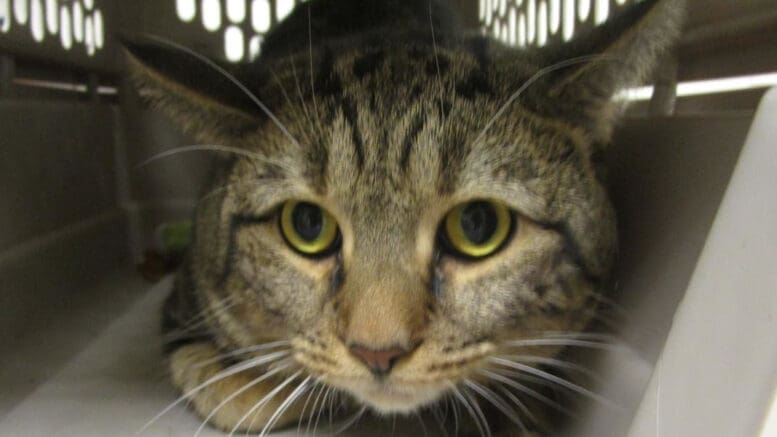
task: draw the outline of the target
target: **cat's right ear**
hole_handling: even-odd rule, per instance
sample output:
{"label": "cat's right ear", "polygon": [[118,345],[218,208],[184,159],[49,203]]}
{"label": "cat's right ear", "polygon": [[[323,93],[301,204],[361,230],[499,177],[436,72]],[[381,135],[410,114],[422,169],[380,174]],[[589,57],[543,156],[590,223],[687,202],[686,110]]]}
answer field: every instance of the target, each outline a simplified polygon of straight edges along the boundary
{"label": "cat's right ear", "polygon": [[[537,112],[553,118],[563,119],[585,130],[596,143],[605,144],[609,142],[614,123],[620,114],[623,104],[612,99],[618,92],[629,87],[641,85],[652,71],[660,56],[664,54],[679,35],[684,17],[685,0],[643,0],[635,3],[601,25],[579,35],[565,43],[549,45],[529,50],[529,55],[537,65],[534,77],[538,80],[527,88],[522,98],[527,105]],[[512,71],[520,71],[524,60],[515,56],[517,64]],[[526,78],[520,77],[516,89],[530,82]]]}
{"label": "cat's right ear", "polygon": [[229,70],[189,49],[170,42],[149,38],[125,37],[121,39],[126,50],[129,73],[141,97],[147,102],[170,117],[199,141],[222,144],[235,142],[258,129],[265,115],[254,100],[253,94],[241,84]]}

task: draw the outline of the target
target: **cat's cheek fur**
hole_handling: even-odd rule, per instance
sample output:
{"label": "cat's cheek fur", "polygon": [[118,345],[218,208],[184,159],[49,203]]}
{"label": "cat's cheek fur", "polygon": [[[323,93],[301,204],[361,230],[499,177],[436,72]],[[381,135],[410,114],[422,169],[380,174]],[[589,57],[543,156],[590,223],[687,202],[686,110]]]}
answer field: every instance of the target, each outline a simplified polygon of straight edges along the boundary
{"label": "cat's cheek fur", "polygon": [[441,267],[444,283],[441,294],[441,307],[451,318],[467,325],[475,337],[494,337],[495,332],[507,322],[511,324],[513,318],[520,317],[529,310],[531,305],[539,305],[546,293],[537,293],[538,289],[547,288],[546,281],[552,281],[563,245],[561,238],[557,233],[543,228],[528,221],[519,219],[513,238],[498,252],[490,257],[476,262],[449,257],[442,259]]}
{"label": "cat's cheek fur", "polygon": [[[307,269],[310,273],[299,269],[291,263],[285,262],[277,262],[269,264],[254,259],[250,257],[245,257],[238,262],[238,270],[240,275],[246,282],[248,286],[246,292],[250,294],[248,301],[251,306],[255,306],[257,312],[266,311],[274,314],[289,332],[307,330],[320,316],[320,309],[328,292],[328,272],[332,271],[335,265],[333,261],[326,261],[324,265]],[[260,324],[252,327],[258,332],[262,332],[264,326]]]}
{"label": "cat's cheek fur", "polygon": [[[463,265],[459,262],[448,260],[443,265],[446,285],[443,290],[440,311],[443,316],[451,319],[462,329],[461,340],[465,342],[480,339],[490,339],[499,347],[507,342],[541,337],[550,333],[576,333],[584,329],[595,312],[597,291],[596,285],[590,281],[568,252],[562,236],[555,232],[535,225],[526,230],[499,254],[483,265]],[[534,353],[551,358],[557,350],[553,348],[544,348]]]}

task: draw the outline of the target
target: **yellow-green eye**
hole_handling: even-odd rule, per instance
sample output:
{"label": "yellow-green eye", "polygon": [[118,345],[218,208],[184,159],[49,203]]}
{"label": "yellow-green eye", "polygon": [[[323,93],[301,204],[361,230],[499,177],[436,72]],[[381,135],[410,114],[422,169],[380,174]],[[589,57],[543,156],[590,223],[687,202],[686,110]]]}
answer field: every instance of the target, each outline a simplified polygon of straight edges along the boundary
{"label": "yellow-green eye", "polygon": [[280,226],[283,236],[291,247],[303,254],[312,256],[325,254],[336,246],[339,241],[339,232],[337,224],[333,216],[319,206],[312,203],[297,201],[287,201],[282,208],[280,220]]}
{"label": "yellow-green eye", "polygon": [[500,248],[509,236],[512,226],[512,216],[509,210],[503,203],[489,200],[478,200],[457,205],[444,219],[443,229],[445,241],[450,248],[459,254],[473,258],[480,258],[490,255]]}

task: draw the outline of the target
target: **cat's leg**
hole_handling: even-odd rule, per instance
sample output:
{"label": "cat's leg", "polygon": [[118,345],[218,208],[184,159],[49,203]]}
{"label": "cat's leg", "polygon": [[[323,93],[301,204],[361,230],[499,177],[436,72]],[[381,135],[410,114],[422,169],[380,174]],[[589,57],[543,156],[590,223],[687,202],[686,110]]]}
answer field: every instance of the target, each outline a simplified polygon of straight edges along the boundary
{"label": "cat's leg", "polygon": [[[267,368],[246,370],[213,382],[190,396],[190,404],[203,419],[209,416],[209,423],[213,426],[228,432],[232,430],[258,432],[262,430],[281,405],[301,382],[301,378],[292,381],[274,395],[269,394],[286,380],[286,376],[270,377],[253,385],[251,384],[265,373]],[[221,353],[210,342],[198,342],[180,346],[169,354],[169,366],[174,386],[183,393],[188,393],[224,371],[228,366],[215,358]],[[278,417],[272,428],[276,429],[297,422],[300,418],[304,402],[297,399]],[[261,400],[266,400],[265,404],[248,414]],[[231,396],[235,397],[219,408],[220,404]],[[251,386],[236,396],[233,396],[247,386]],[[304,393],[298,397],[302,398],[308,394]]]}

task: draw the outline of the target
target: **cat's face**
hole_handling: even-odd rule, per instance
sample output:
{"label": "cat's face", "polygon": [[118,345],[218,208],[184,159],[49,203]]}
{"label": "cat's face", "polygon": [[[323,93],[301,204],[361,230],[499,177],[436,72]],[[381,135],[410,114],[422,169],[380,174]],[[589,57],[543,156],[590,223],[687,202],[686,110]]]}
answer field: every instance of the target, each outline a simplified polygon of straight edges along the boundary
{"label": "cat's face", "polygon": [[[523,54],[476,37],[439,47],[397,44],[337,51],[325,48],[272,61],[262,77],[250,76],[247,85],[272,111],[259,110],[247,99],[224,106],[231,97],[208,91],[225,87],[219,74],[202,90],[188,88],[202,79],[169,80],[178,73],[157,62],[154,50],[135,71],[143,93],[204,141],[216,141],[231,148],[235,157],[199,204],[191,266],[200,305],[216,314],[210,334],[227,350],[285,338],[291,342],[293,361],[318,381],[344,390],[380,412],[412,411],[469,382],[484,380],[498,358],[516,354],[515,342],[581,332],[592,318],[615,250],[615,217],[592,165],[592,152],[607,140],[612,126],[611,96],[621,85],[641,79],[659,48],[672,39],[674,31],[659,32],[651,42],[628,33],[615,43],[611,37],[637,23],[637,15],[576,48]],[[519,353],[541,359],[558,353],[548,342],[532,348],[524,341]],[[625,62],[574,57],[607,50]]]}
{"label": "cat's face", "polygon": [[[218,267],[200,279],[215,307],[224,298],[239,302],[223,314],[231,342],[242,347],[278,337],[291,339],[296,361],[321,381],[342,388],[381,411],[411,410],[435,399],[466,378],[480,380],[488,358],[512,351],[505,341],[540,337],[549,332],[579,332],[596,310],[595,281],[606,268],[614,248],[613,214],[589,161],[587,136],[573,127],[514,105],[486,126],[500,108],[507,86],[494,75],[475,86],[468,83],[480,68],[471,52],[439,51],[440,72],[427,66],[435,54],[418,50],[395,49],[341,55],[332,66],[331,81],[348,85],[300,102],[293,98],[275,111],[290,135],[271,129],[245,138],[242,150],[259,155],[237,158],[228,176],[213,188],[226,187],[223,194],[201,204],[195,257],[203,263]],[[475,257],[462,254],[446,234],[446,221],[457,207],[479,201],[487,220],[498,207],[504,222],[483,230],[485,241],[504,228],[492,248]],[[285,204],[299,200],[323,211],[338,231],[314,254],[302,252],[283,226]],[[354,348],[376,351],[394,350],[390,371],[376,372]],[[556,351],[541,347],[536,353],[547,357]],[[372,59],[370,72],[358,70]],[[324,231],[313,229],[313,240]],[[261,157],[272,149],[271,160]]]}

